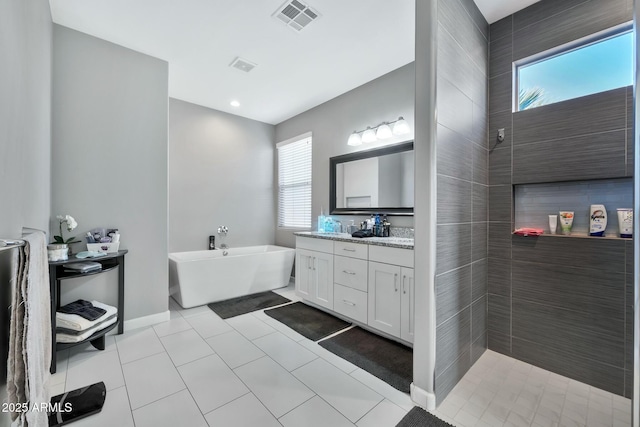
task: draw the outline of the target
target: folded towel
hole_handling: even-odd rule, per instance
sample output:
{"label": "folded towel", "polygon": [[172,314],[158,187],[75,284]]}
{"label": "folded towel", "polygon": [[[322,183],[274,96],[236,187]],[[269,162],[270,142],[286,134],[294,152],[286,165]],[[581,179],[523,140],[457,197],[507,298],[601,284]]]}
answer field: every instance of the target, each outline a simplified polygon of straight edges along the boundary
{"label": "folded towel", "polygon": [[79,331],[62,327],[57,326],[56,329],[56,333],[61,333],[75,336],[83,334],[89,330],[94,330],[92,331],[98,330],[101,325],[115,317],[116,317],[117,313],[107,317],[103,316],[99,322],[93,327],[89,329],[83,331]]}
{"label": "folded towel", "polygon": [[80,316],[90,321],[94,321],[104,315],[107,312],[103,309],[98,307],[94,307],[89,301],[81,300],[81,299],[74,302],[68,304],[59,308],[57,311],[61,313],[68,314],[75,314]]}
{"label": "folded towel", "polygon": [[519,228],[513,232],[513,234],[523,236],[537,236],[542,235],[544,231],[543,229],[535,228]]}
{"label": "folded towel", "polygon": [[67,314],[56,312],[56,324],[61,327],[78,331],[84,331],[93,327],[108,317],[117,313],[117,308],[94,300],[91,302],[94,307],[103,308],[106,312],[104,318],[100,318],[94,321],[90,321],[76,314]]}
{"label": "folded towel", "polygon": [[56,342],[61,343],[76,343],[85,340],[95,333],[117,322],[117,316],[113,316],[111,319],[104,322],[97,326],[86,331],[79,335],[70,335],[62,333],[56,333]]}

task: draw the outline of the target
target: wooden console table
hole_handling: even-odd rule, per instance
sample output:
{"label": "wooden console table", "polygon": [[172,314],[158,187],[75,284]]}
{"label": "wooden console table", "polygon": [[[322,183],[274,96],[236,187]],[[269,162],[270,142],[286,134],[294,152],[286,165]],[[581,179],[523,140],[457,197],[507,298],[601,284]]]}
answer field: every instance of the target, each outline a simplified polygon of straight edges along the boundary
{"label": "wooden console table", "polygon": [[[79,259],[72,256],[67,260],[49,262],[50,296],[51,294],[51,329],[52,353],[50,371],[52,374],[56,372],[57,351],[65,349],[89,342],[96,348],[103,351],[105,347],[105,335],[117,326],[119,335],[123,333],[124,299],[124,257],[128,250],[121,250],[116,253],[112,253],[96,258],[91,258]],[[67,279],[89,276],[103,273],[118,268],[118,290],[117,321],[111,325],[103,329],[96,332],[86,339],[77,343],[56,343],[56,312],[60,307],[60,291],[61,281]],[[70,272],[66,270],[63,265],[76,262],[97,262],[102,265],[102,269],[86,273]]]}

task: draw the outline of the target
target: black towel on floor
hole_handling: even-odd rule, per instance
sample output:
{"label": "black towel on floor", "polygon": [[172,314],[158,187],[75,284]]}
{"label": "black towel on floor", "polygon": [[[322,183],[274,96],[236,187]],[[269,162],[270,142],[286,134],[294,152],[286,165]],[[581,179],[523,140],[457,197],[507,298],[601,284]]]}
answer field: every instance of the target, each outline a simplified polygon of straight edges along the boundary
{"label": "black towel on floor", "polygon": [[69,314],[73,314],[78,315],[90,321],[94,321],[102,316],[106,313],[106,310],[92,305],[91,302],[84,300],[78,300],[68,304],[58,309],[58,312]]}

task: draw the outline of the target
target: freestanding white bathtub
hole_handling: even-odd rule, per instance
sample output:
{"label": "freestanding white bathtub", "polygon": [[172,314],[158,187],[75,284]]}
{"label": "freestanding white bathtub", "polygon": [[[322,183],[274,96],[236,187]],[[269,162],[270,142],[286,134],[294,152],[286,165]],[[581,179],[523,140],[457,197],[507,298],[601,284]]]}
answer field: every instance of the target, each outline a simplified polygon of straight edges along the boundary
{"label": "freestanding white bathtub", "polygon": [[228,255],[224,256],[224,250],[210,250],[169,253],[169,273],[170,293],[183,308],[189,308],[227,299],[288,286],[296,251],[290,248],[267,245],[263,246],[242,247],[227,249]]}

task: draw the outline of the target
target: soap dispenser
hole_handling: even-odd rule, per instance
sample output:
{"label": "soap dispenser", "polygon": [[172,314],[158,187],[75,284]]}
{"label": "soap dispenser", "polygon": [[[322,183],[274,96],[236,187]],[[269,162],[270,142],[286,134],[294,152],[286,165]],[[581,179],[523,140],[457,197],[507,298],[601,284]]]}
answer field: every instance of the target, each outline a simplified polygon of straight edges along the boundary
{"label": "soap dispenser", "polygon": [[325,231],[325,217],[323,212],[323,208],[321,206],[321,213],[319,217],[318,215],[317,226],[317,231],[320,233],[324,233]]}

